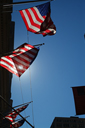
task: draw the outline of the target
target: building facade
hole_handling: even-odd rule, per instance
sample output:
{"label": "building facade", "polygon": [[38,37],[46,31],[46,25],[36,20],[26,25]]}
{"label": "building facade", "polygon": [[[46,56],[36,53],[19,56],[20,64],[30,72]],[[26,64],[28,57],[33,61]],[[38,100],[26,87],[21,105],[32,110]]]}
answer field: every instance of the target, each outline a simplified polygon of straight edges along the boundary
{"label": "building facade", "polygon": [[66,117],[67,118],[63,117],[55,117],[50,128],[85,128],[85,119],[84,118],[72,117],[68,118]]}
{"label": "building facade", "polygon": [[[11,51],[13,51],[14,45],[14,22],[11,21],[11,19],[12,7],[3,7],[3,3],[4,4],[10,3],[9,4],[13,2],[12,0],[0,0],[0,57],[1,57],[7,54]],[[12,107],[11,92],[11,86],[12,74],[2,67],[0,67],[0,94]],[[2,120],[2,115],[6,115],[6,113],[8,113],[11,109],[0,97],[0,128],[9,128],[9,122],[6,121],[8,120]]]}

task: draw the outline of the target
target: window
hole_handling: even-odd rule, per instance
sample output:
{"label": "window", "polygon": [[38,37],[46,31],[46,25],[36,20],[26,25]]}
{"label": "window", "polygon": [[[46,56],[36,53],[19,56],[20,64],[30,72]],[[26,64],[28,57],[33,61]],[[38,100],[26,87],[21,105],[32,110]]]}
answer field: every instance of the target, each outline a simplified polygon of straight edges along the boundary
{"label": "window", "polygon": [[77,128],[84,128],[84,124],[80,124],[78,125],[79,127]]}
{"label": "window", "polygon": [[61,119],[57,119],[57,122],[62,122],[62,120]]}
{"label": "window", "polygon": [[68,128],[69,126],[69,124],[63,124],[63,126],[64,128]]}
{"label": "window", "polygon": [[67,119],[63,120],[63,122],[70,122],[68,121],[70,120]]}
{"label": "window", "polygon": [[76,123],[76,120],[70,120],[70,122],[75,123]]}
{"label": "window", "polygon": [[62,124],[58,123],[56,124],[57,128],[62,128]]}
{"label": "window", "polygon": [[72,124],[71,127],[72,128],[77,128],[77,125],[76,124]]}
{"label": "window", "polygon": [[82,123],[83,123],[83,120],[80,120],[77,122]]}

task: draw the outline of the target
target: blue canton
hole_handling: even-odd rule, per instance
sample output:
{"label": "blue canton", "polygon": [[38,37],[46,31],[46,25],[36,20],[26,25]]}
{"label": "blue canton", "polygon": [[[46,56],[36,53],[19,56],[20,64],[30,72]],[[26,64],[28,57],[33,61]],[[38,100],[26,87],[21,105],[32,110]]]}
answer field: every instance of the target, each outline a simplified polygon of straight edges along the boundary
{"label": "blue canton", "polygon": [[50,11],[50,2],[47,2],[47,3],[37,6],[36,6],[42,16],[43,16],[47,15]]}

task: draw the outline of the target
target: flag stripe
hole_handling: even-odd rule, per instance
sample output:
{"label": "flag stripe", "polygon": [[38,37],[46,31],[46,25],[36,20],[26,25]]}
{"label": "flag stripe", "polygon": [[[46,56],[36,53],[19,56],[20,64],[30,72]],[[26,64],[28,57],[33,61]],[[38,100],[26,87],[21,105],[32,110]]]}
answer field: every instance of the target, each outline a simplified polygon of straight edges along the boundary
{"label": "flag stripe", "polygon": [[14,67],[14,63],[13,63],[11,58],[8,56],[4,56],[6,57],[1,57],[1,60],[8,63],[11,67]]}
{"label": "flag stripe", "polygon": [[26,12],[26,10],[23,10],[23,13],[28,24],[28,29],[31,29],[36,32],[36,31],[40,31],[40,29],[35,26],[32,25],[30,20]]}
{"label": "flag stripe", "polygon": [[[20,60],[18,63],[18,59],[16,57],[16,60],[12,60],[15,62],[13,63],[16,63],[15,67],[16,65],[19,71],[20,68],[18,67],[22,66],[21,70],[24,70],[24,72],[26,68],[27,69],[30,64],[29,63],[27,64]],[[20,64],[20,62],[21,62],[21,63]]]}
{"label": "flag stripe", "polygon": [[34,7],[30,9],[33,11],[35,15],[37,20],[41,23],[45,20],[46,16],[42,16],[37,8],[38,7]]}
{"label": "flag stripe", "polygon": [[32,61],[32,57],[30,60],[30,57],[27,55],[25,54],[23,56],[23,54],[19,56],[22,57],[22,60],[24,57],[25,61],[30,62]]}
{"label": "flag stripe", "polygon": [[12,68],[8,65],[3,64],[3,62],[1,62],[1,66],[5,68],[12,73],[13,73],[18,76],[19,76],[17,72],[18,71],[13,70],[13,68]]}
{"label": "flag stripe", "polygon": [[19,63],[20,64],[25,65],[23,66],[28,66],[28,63],[29,65],[32,60],[29,61],[25,60],[24,55],[23,58],[20,56],[16,57],[18,58],[13,58],[13,61],[15,61]]}
{"label": "flag stripe", "polygon": [[[26,9],[26,12],[29,17],[30,21],[32,26],[36,26],[39,30],[40,28],[41,23],[36,20],[36,18],[31,9]],[[35,21],[36,21],[36,22],[35,23]]]}
{"label": "flag stripe", "polygon": [[15,70],[15,66],[12,65],[6,61],[2,60],[1,60],[0,64],[7,67],[9,70],[13,70],[12,71],[17,73],[16,68]]}

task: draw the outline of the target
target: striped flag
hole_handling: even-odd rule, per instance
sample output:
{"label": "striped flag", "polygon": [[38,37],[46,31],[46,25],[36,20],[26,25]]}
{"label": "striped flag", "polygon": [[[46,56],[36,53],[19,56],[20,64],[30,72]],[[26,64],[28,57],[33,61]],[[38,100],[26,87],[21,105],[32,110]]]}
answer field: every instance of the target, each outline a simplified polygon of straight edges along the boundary
{"label": "striped flag", "polygon": [[51,21],[50,12],[50,2],[47,2],[47,3],[33,7],[28,9],[22,10],[19,11],[21,15],[22,19],[23,19],[26,26],[27,30],[36,34],[42,34],[43,36],[50,35],[54,35],[56,33],[56,29],[55,24],[54,26],[52,19]]}
{"label": "striped flag", "polygon": [[[16,108],[16,111],[13,111],[6,116],[4,117],[7,119],[11,121],[12,123],[14,121],[18,114],[19,113],[23,111],[25,109],[26,109],[29,104],[27,104],[23,106],[18,108],[17,110]],[[17,111],[18,113],[15,112]]]}
{"label": "striped flag", "polygon": [[36,57],[38,53],[39,49],[40,48],[35,48],[35,47],[29,44],[25,43],[12,52],[12,54],[7,56],[1,57],[0,62],[0,66],[4,67],[5,68],[12,73],[13,73],[19,77],[27,70],[32,63]]}
{"label": "striped flag", "polygon": [[[23,125],[25,121],[26,120],[22,119],[21,120],[14,122],[13,121],[11,126],[10,124],[10,128],[14,128],[15,127],[16,128],[17,128]],[[14,127],[13,127],[13,126],[14,126]]]}

